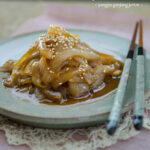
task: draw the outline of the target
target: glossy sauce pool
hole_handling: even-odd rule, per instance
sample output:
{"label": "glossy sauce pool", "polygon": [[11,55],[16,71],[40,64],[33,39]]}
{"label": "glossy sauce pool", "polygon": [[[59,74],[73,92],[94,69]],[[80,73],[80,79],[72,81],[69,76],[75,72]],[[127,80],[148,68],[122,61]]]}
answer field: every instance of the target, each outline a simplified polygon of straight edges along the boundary
{"label": "glossy sauce pool", "polygon": [[120,76],[118,77],[110,76],[106,76],[104,81],[100,88],[95,90],[96,91],[93,91],[87,96],[81,98],[75,99],[68,98],[67,100],[62,100],[61,103],[55,102],[53,100],[53,102],[49,100],[45,100],[40,102],[41,103],[49,105],[69,105],[78,103],[87,101],[91,99],[99,97],[104,96],[110,92],[117,88],[120,80]]}

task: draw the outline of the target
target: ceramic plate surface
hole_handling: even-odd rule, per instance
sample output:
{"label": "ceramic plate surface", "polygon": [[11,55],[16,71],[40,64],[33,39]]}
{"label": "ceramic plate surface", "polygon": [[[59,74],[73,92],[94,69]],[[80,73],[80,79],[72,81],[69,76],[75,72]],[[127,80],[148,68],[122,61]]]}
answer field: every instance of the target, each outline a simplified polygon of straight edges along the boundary
{"label": "ceramic plate surface", "polygon": [[[65,106],[45,105],[30,101],[26,96],[21,97],[13,92],[9,89],[3,87],[2,82],[2,77],[6,75],[0,72],[0,114],[4,115],[14,120],[27,124],[35,126],[53,128],[74,128],[81,127],[90,126],[98,124],[103,123],[108,119],[108,115],[110,111],[112,106],[115,93],[115,90],[103,97],[90,100],[86,102],[72,105]],[[129,47],[130,41],[119,37],[99,32],[80,30],[69,30],[69,32],[79,35],[81,40],[87,43],[94,49],[103,53],[111,54],[115,56],[119,60],[124,61]],[[6,61],[10,59],[17,60],[27,51],[29,47],[41,34],[45,33],[45,31],[41,31],[39,32],[29,33],[4,41],[0,43],[0,66]],[[124,112],[132,108],[133,105],[134,95],[135,78],[134,78],[136,67],[135,62],[135,58],[131,68],[129,82],[125,96],[123,111]],[[145,58],[146,56],[145,63],[145,99],[150,95],[150,80],[147,79],[150,74],[150,69],[147,68],[150,64],[150,56],[146,53]]]}

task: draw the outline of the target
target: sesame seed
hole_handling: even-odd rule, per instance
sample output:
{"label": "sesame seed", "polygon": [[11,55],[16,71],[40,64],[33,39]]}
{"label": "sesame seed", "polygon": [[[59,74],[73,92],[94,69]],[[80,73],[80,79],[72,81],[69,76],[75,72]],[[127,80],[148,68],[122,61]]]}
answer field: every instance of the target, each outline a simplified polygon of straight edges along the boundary
{"label": "sesame seed", "polygon": [[48,72],[53,73],[55,73],[51,70]]}
{"label": "sesame seed", "polygon": [[59,84],[60,85],[62,85],[61,81]]}
{"label": "sesame seed", "polygon": [[83,79],[85,78],[81,76],[81,79]]}
{"label": "sesame seed", "polygon": [[67,72],[69,69],[69,67],[67,67],[66,70]]}

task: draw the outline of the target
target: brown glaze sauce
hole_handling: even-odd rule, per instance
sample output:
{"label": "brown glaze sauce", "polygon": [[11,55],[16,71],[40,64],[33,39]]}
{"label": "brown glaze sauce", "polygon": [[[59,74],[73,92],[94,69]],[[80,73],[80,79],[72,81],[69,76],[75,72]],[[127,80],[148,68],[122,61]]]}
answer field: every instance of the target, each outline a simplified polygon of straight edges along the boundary
{"label": "brown glaze sauce", "polygon": [[[82,97],[74,99],[72,98],[67,98],[66,100],[62,99],[60,103],[59,103],[55,101],[51,101],[47,99],[47,100],[40,101],[38,102],[43,104],[50,105],[60,105],[62,106],[75,104],[88,101],[91,99],[97,98],[100,97],[105,96],[111,92],[111,91],[115,90],[118,86],[120,79],[121,76],[115,76],[107,75],[107,77],[106,75],[103,83],[100,88],[97,89],[93,91],[91,91],[89,95]],[[123,62],[116,60],[120,63],[121,67],[121,69],[122,71],[124,66]]]}
{"label": "brown glaze sauce", "polygon": [[110,92],[117,88],[120,80],[120,76],[118,77],[110,76],[106,76],[104,81],[100,88],[95,90],[96,91],[93,91],[88,95],[84,97],[76,99],[73,99],[69,98],[65,100],[64,99],[60,102],[62,103],[54,102],[56,101],[44,100],[39,103],[50,105],[69,105],[78,103],[88,101],[90,99],[91,99],[99,97],[104,96]]}

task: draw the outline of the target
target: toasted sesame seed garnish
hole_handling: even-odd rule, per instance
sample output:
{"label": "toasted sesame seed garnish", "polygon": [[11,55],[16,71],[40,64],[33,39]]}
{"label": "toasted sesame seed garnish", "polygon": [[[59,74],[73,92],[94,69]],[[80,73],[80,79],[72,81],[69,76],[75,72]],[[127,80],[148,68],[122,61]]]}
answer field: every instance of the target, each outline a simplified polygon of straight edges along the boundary
{"label": "toasted sesame seed garnish", "polygon": [[61,81],[59,84],[60,85],[62,85]]}
{"label": "toasted sesame seed garnish", "polygon": [[66,71],[69,71],[70,68],[68,67],[67,66]]}
{"label": "toasted sesame seed garnish", "polygon": [[48,72],[53,73],[55,73],[51,70]]}
{"label": "toasted sesame seed garnish", "polygon": [[84,79],[83,75],[82,77],[81,75],[81,79]]}
{"label": "toasted sesame seed garnish", "polygon": [[[39,43],[38,48],[42,50],[46,48],[51,51],[55,54],[58,46],[62,47],[61,49],[65,50],[66,49],[72,49],[76,44],[80,42],[80,40],[78,36],[76,35],[71,34],[65,30],[58,26],[52,26],[54,25],[50,26],[50,29],[49,27],[48,33],[44,34],[41,35],[38,40]],[[53,54],[52,59],[56,56],[54,55]]]}

